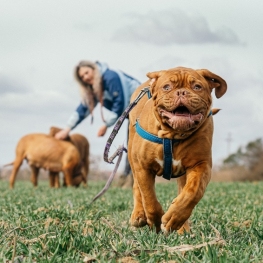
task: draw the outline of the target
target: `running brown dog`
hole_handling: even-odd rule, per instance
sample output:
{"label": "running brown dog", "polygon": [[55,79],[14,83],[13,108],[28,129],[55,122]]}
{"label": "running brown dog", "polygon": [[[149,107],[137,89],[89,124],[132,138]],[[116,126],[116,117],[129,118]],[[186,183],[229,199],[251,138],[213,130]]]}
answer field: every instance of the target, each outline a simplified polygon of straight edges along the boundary
{"label": "running brown dog", "polygon": [[[90,146],[88,141],[83,135],[75,133],[76,134],[72,134],[67,138],[64,140],[71,142],[78,150],[80,155],[81,163],[82,181],[85,186],[87,186],[87,178],[89,170],[89,150]],[[50,184],[54,187],[55,185],[55,187],[59,186],[59,174],[57,173],[50,173]],[[50,135],[54,137],[56,133],[62,130],[63,129],[53,126],[50,128],[49,135]]]}
{"label": "running brown dog", "polygon": [[[220,77],[205,69],[195,70],[188,68],[179,67],[173,69],[156,72],[148,73],[149,80],[138,88],[133,95],[131,100],[134,100],[142,88],[149,86],[152,98],[143,97],[129,115],[130,124],[129,129],[128,155],[134,177],[133,195],[134,201],[134,208],[130,220],[132,226],[139,227],[146,225],[155,227],[157,232],[161,230],[167,232],[176,230],[181,233],[190,231],[188,220],[193,209],[202,197],[211,176],[212,158],[211,153],[213,129],[213,119],[211,112],[212,98],[211,93],[214,88],[217,99],[223,96],[227,89],[227,83]],[[170,179],[170,177],[178,177],[178,195],[172,202],[168,209],[165,213],[156,196],[154,183],[156,175]],[[152,140],[152,135],[156,136],[159,143]]]}
{"label": "running brown dog", "polygon": [[57,173],[61,171],[64,173],[66,186],[76,186],[80,184],[82,180],[81,167],[81,162],[80,155],[76,147],[69,142],[57,140],[53,137],[49,135],[38,133],[40,134],[34,133],[36,134],[29,134],[21,138],[18,143],[16,149],[16,157],[13,163],[13,167],[12,172],[10,178],[10,188],[13,188],[17,173],[24,159],[26,159],[32,171],[31,180],[34,186],[37,186],[39,169],[43,168],[50,171],[50,173]]}

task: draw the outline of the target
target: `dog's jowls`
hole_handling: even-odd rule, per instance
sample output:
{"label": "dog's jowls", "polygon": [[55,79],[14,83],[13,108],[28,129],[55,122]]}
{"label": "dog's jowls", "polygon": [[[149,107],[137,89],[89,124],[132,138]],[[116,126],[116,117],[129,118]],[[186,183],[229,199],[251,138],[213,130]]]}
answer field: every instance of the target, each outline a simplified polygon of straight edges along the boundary
{"label": "dog's jowls", "polygon": [[[176,230],[180,233],[190,230],[188,220],[194,208],[202,197],[211,176],[212,158],[211,153],[213,129],[213,118],[211,114],[212,98],[211,93],[214,88],[217,99],[223,96],[227,89],[227,84],[222,78],[205,69],[197,70],[179,67],[173,69],[156,72],[148,73],[149,80],[138,88],[132,96],[133,101],[142,88],[149,86],[153,98],[143,97],[131,112],[129,117],[130,121],[129,132],[128,155],[134,177],[133,195],[134,201],[134,208],[131,217],[131,224],[136,227],[147,225],[155,227],[157,231],[163,230],[165,232]],[[155,176],[163,176],[164,162],[163,145],[143,139],[134,128],[137,120],[141,127],[148,132],[160,138],[175,139],[180,140],[172,145],[172,172],[174,176],[184,174],[177,179],[178,189],[178,195],[165,213],[156,197],[155,188]]]}

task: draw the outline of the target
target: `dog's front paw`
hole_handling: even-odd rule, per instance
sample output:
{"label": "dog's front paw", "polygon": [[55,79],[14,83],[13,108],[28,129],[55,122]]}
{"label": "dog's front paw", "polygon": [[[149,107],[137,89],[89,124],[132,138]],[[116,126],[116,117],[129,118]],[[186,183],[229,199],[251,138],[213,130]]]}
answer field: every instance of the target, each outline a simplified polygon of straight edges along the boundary
{"label": "dog's front paw", "polygon": [[146,225],[147,225],[147,219],[144,212],[133,212],[131,216],[130,223],[132,226],[137,227],[142,227]]}
{"label": "dog's front paw", "polygon": [[187,219],[188,219],[191,213],[191,211],[189,214],[189,211],[184,211],[179,214],[179,213],[171,209],[171,206],[170,209],[163,215],[162,219],[162,223],[161,228],[164,233],[166,233],[177,230],[179,234],[181,234],[185,232],[183,231],[189,232],[190,230],[189,224]]}
{"label": "dog's front paw", "polygon": [[[180,236],[181,235],[187,232],[188,234],[190,231],[190,227],[188,221],[188,219],[183,225],[182,227],[177,230],[177,232]],[[168,229],[166,228],[166,224],[161,224],[161,229],[164,234],[170,234],[168,233],[172,231],[172,229]]]}
{"label": "dog's front paw", "polygon": [[167,225],[161,224],[161,229],[164,234],[168,234],[169,232],[166,228],[165,226]]}
{"label": "dog's front paw", "polygon": [[179,230],[181,226],[175,221],[171,218],[170,220],[164,220],[162,217],[162,220],[161,229],[163,233],[168,234],[170,232],[174,231]]}

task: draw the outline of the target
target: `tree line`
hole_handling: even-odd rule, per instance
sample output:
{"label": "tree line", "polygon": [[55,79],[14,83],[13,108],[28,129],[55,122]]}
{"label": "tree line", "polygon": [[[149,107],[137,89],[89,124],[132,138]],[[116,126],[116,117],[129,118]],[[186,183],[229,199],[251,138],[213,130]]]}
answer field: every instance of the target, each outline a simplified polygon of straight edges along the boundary
{"label": "tree line", "polygon": [[238,148],[238,150],[234,153],[230,154],[227,158],[224,159],[222,164],[220,168],[220,170],[234,169],[238,168],[242,168],[244,173],[245,173],[248,180],[251,179],[263,179],[263,143],[261,138],[259,138],[255,140],[248,143],[243,148],[242,146]]}

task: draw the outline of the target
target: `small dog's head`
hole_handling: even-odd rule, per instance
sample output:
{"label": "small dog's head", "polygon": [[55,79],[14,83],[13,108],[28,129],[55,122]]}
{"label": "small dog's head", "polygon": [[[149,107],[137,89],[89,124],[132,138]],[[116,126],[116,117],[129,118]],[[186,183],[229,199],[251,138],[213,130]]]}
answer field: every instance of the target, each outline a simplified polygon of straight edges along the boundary
{"label": "small dog's head", "polygon": [[198,129],[205,120],[211,110],[212,100],[211,92],[215,87],[215,94],[217,98],[223,96],[227,89],[227,84],[222,78],[205,69],[195,70],[187,68],[179,67],[173,69],[148,73],[147,75],[150,79],[150,86],[155,108],[155,114],[157,118],[166,128],[183,134]]}
{"label": "small dog's head", "polygon": [[82,163],[80,163],[74,168],[72,176],[72,185],[77,187],[82,183],[83,179],[83,174]]}

